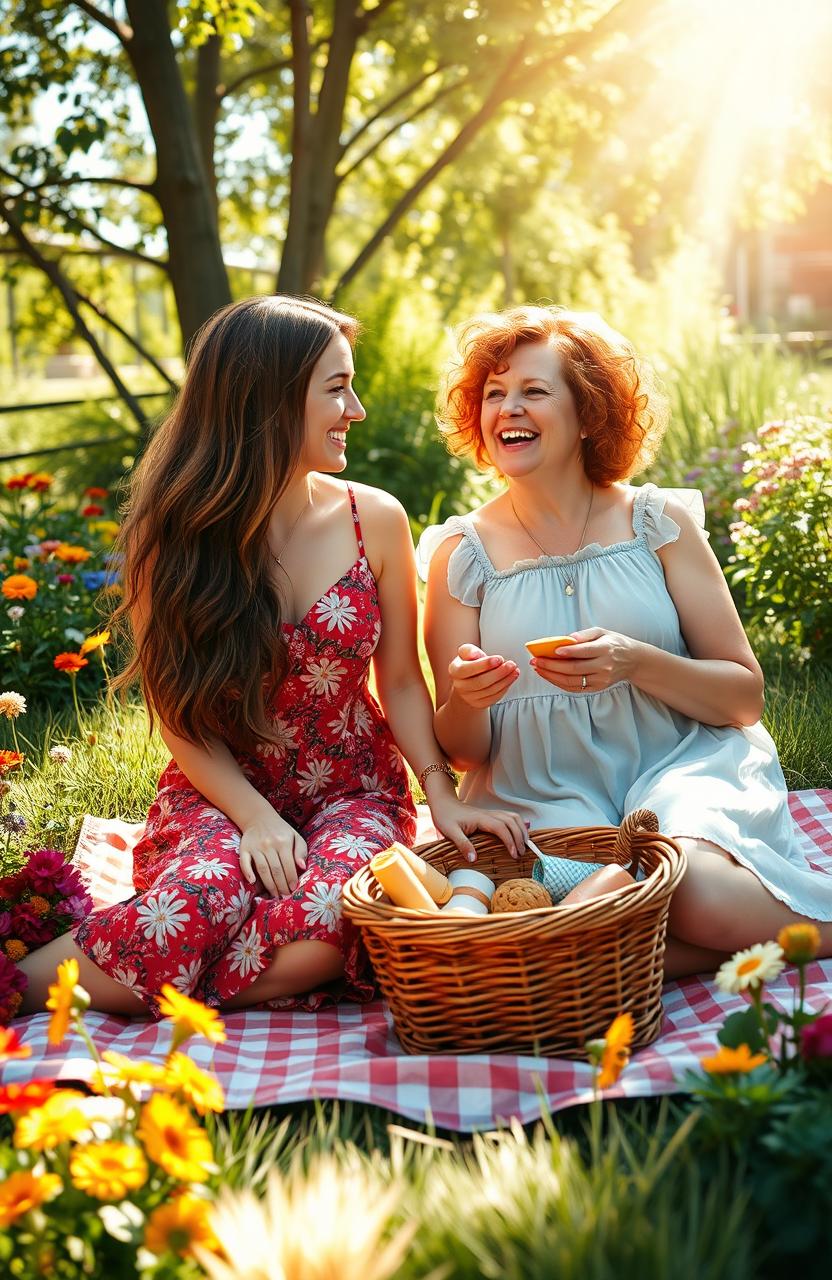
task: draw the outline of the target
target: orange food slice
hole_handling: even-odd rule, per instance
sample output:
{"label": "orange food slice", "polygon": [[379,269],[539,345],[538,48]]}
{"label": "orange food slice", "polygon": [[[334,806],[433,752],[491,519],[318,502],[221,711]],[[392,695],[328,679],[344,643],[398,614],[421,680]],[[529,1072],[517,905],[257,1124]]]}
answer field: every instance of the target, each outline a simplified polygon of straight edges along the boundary
{"label": "orange food slice", "polygon": [[552,636],[550,637],[543,637],[526,642],[525,646],[532,655],[538,657],[555,657],[557,648],[578,643],[572,636]]}

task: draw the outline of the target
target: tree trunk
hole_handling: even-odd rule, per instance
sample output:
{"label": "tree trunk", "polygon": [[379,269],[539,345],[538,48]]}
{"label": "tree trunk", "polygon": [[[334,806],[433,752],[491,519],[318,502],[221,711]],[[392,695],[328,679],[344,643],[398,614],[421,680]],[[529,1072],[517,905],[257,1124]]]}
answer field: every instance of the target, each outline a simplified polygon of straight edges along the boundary
{"label": "tree trunk", "polygon": [[212,203],[215,224],[217,220],[217,207],[216,174],[214,161],[216,128],[221,100],[218,91],[220,72],[220,38],[214,34],[197,49],[197,70],[193,109],[200,155]]}
{"label": "tree trunk", "polygon": [[292,152],[288,220],[276,285],[278,293],[298,294],[305,291],[308,287],[304,274],[304,266],[312,173],[311,102],[311,11],[308,0],[290,0],[291,21],[293,89]]}
{"label": "tree trunk", "polygon": [[200,153],[195,125],[171,40],[166,0],[125,0],[133,34],[125,46],[137,78],[156,147],[157,165],[155,192],[163,214],[169,245],[169,269],[184,343],[186,348],[201,325],[231,298],[215,217],[215,194],[210,187]]}

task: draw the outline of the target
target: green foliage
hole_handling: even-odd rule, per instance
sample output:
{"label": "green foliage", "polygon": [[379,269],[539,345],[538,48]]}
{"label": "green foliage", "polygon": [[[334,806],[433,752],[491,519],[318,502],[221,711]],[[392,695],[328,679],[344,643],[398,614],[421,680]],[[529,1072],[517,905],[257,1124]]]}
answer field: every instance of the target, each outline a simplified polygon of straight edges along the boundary
{"label": "green foliage", "polygon": [[832,660],[832,594],[830,590],[830,540],[832,536],[832,422],[804,416],[765,424],[757,431],[757,441],[746,445],[745,488],[748,493],[733,504],[738,517],[730,529],[737,553],[729,569],[729,581],[744,590],[746,611],[753,624],[770,626],[791,645],[825,662]]}

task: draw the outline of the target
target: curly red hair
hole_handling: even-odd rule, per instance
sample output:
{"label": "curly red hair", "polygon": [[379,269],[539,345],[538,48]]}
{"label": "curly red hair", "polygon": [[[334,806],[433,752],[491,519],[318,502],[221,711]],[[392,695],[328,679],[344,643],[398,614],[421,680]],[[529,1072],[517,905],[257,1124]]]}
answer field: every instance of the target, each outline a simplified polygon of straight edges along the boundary
{"label": "curly red hair", "polygon": [[571,392],[583,434],[585,472],[592,482],[604,487],[643,471],[655,457],[668,419],[667,399],[658,391],[652,372],[625,339],[594,314],[576,312],[557,306],[523,306],[496,313],[484,313],[461,325],[456,334],[458,354],[447,367],[440,392],[436,419],[450,451],[460,457],[472,457],[481,470],[493,466],[483,443],[480,425],[483,387],[489,374],[501,368],[518,345],[549,342],[560,355],[563,377]]}

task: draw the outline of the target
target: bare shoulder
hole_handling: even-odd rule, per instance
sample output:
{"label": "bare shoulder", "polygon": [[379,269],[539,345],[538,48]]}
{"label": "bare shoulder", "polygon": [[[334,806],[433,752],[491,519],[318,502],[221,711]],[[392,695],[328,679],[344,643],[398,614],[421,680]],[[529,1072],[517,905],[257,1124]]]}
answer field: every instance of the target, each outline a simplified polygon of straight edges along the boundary
{"label": "bare shoulder", "polygon": [[362,523],[367,523],[382,530],[402,527],[403,523],[409,526],[407,514],[401,502],[393,495],[382,489],[361,483],[351,482]]}

